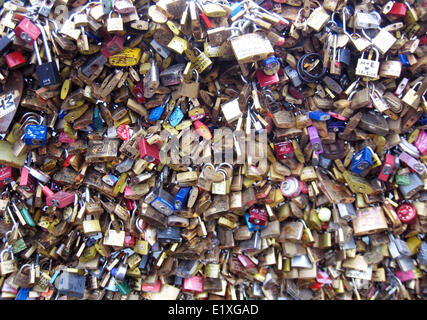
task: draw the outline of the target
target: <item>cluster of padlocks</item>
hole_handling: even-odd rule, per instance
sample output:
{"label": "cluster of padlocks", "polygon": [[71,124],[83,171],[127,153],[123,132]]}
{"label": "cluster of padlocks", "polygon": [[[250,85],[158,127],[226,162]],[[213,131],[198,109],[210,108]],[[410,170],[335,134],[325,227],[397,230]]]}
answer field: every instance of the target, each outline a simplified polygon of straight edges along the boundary
{"label": "cluster of padlocks", "polygon": [[0,295],[2,299],[30,300],[78,299],[99,300],[186,299],[349,300],[425,299],[427,295],[427,167],[427,1],[255,0],[232,2],[225,0],[5,0],[0,9],[0,236]]}

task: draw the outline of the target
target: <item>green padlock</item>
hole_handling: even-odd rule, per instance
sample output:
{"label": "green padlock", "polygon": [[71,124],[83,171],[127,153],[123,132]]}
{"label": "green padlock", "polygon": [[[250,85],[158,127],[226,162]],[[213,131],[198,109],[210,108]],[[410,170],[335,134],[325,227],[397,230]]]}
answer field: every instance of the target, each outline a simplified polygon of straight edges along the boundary
{"label": "green padlock", "polygon": [[400,175],[396,174],[395,177],[395,182],[399,185],[407,186],[410,185],[410,179],[409,175]]}
{"label": "green padlock", "polygon": [[126,295],[130,293],[132,290],[132,289],[126,281],[121,282],[117,283],[116,284],[116,287],[118,290],[122,295]]}

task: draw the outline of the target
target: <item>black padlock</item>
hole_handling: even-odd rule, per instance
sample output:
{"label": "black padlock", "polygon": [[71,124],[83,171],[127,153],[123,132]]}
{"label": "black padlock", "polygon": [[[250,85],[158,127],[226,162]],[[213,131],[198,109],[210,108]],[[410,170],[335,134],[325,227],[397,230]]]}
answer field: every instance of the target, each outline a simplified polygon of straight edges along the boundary
{"label": "black padlock", "polygon": [[48,62],[42,63],[40,56],[38,48],[37,41],[33,42],[34,49],[36,56],[37,61],[36,72],[39,82],[40,86],[43,87],[49,86],[57,84],[61,82],[61,80],[58,68],[56,62],[52,61],[51,54],[48,45],[46,35],[43,28],[40,24],[36,24],[41,31],[42,38],[43,44],[47,61]]}

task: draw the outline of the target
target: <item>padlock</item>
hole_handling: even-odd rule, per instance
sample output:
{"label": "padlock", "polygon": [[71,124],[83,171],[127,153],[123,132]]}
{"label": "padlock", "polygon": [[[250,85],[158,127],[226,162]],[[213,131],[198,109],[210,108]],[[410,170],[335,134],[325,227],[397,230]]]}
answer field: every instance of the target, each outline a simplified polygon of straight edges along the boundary
{"label": "padlock", "polygon": [[182,81],[177,91],[181,96],[187,97],[191,99],[196,99],[199,95],[199,87],[200,85],[198,81],[199,81],[199,75],[197,70],[193,68],[193,72],[195,75],[195,81],[193,82],[188,82]]}
{"label": "padlock", "polygon": [[249,212],[249,216],[248,221],[252,223],[253,224],[258,225],[265,226],[267,222],[267,211],[261,208],[252,207]]}
{"label": "padlock", "polygon": [[119,33],[119,34],[124,31],[123,24],[123,20],[120,13],[116,11],[115,15],[117,16],[113,17],[113,11],[111,11],[108,16],[106,23],[107,27],[107,32],[112,33]]}
{"label": "padlock", "polygon": [[402,99],[402,103],[403,102],[407,105],[415,109],[417,109],[421,98],[417,92],[416,89],[418,86],[418,85],[422,85],[422,83],[423,82],[419,81],[411,88],[411,86],[409,89],[404,95]]}
{"label": "padlock", "polygon": [[368,168],[372,165],[372,157],[374,152],[373,152],[372,148],[368,147],[365,147],[360,151],[353,157],[351,165],[351,169],[354,173],[359,174]]}
{"label": "padlock", "polygon": [[103,43],[101,50],[101,54],[102,53],[104,57],[108,58],[116,54],[122,50],[123,48],[124,42],[124,38],[118,35],[114,35],[112,39],[110,41]]}
{"label": "padlock", "polygon": [[37,40],[40,35],[41,31],[40,30],[32,21],[25,17],[24,17],[16,27],[14,31],[17,36],[24,41],[29,44],[32,44],[34,40]]}
{"label": "padlock", "polygon": [[122,229],[121,231],[117,231],[113,229],[111,229],[110,230],[112,221],[109,224],[104,237],[103,244],[108,246],[119,247],[123,247],[125,238],[125,233],[123,223],[121,220],[119,220],[122,225]]}
{"label": "padlock", "polygon": [[44,50],[46,56],[47,62],[42,63],[39,52],[38,48],[37,41],[33,41],[34,50],[36,57],[37,61],[36,72],[39,82],[40,86],[43,87],[54,85],[60,83],[60,77],[58,69],[56,62],[52,61],[50,50],[48,45],[45,33],[43,27],[39,24],[35,24],[41,32]]}
{"label": "padlock", "polygon": [[368,12],[357,11],[355,14],[355,19],[354,24],[357,30],[358,29],[375,29],[379,28],[381,21],[381,15],[377,12],[376,11]]}
{"label": "padlock", "polygon": [[17,51],[14,52],[8,53],[5,57],[6,62],[10,70],[11,69],[15,69],[22,66],[27,62],[21,52]]}
{"label": "padlock", "polygon": [[324,152],[323,147],[319,136],[317,130],[315,126],[311,126],[307,128],[307,129],[310,140],[310,142],[313,148],[313,150],[316,154],[320,154]]}
{"label": "padlock", "polygon": [[151,98],[155,93],[160,84],[159,77],[159,70],[154,59],[152,59],[151,62],[151,66],[149,72],[145,75],[143,83],[144,93],[144,97],[147,98]]}
{"label": "padlock", "polygon": [[170,193],[165,190],[161,188],[152,191],[152,194],[149,194],[146,196],[152,199],[150,202],[151,206],[166,216],[169,216],[173,214],[174,210],[174,198]]}
{"label": "padlock", "polygon": [[157,145],[153,144],[150,145],[145,138],[142,138],[139,143],[140,158],[152,163],[157,164],[160,162],[160,158],[159,149]]}
{"label": "padlock", "polygon": [[[14,272],[18,270],[17,262],[14,258],[14,256],[13,252],[6,249],[4,249],[4,250],[0,252],[0,272],[2,276],[4,276]],[[4,260],[7,253],[9,253],[9,260]]]}
{"label": "padlock", "polygon": [[385,183],[388,179],[394,168],[395,158],[394,156],[390,154],[386,154],[385,160],[380,172],[378,179],[384,181]]}
{"label": "padlock", "polygon": [[366,52],[365,50],[362,54],[362,57],[358,59],[355,74],[359,76],[363,76],[371,78],[373,78],[377,77],[380,65],[379,59],[380,55],[377,49],[375,48],[370,49],[375,53],[376,58],[373,60],[365,59],[364,56]]}

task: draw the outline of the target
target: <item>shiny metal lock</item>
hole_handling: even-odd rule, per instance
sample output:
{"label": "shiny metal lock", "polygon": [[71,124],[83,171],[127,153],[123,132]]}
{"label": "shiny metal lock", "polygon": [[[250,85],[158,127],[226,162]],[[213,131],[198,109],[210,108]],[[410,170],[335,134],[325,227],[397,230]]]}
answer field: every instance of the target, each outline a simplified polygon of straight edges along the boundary
{"label": "shiny metal lock", "polygon": [[354,22],[356,29],[378,29],[381,23],[381,16],[378,12],[374,11],[370,12],[363,12],[359,11],[355,13],[355,20]]}
{"label": "shiny metal lock", "polygon": [[144,97],[146,98],[150,98],[154,95],[160,84],[159,71],[159,69],[154,59],[152,59],[151,62],[151,66],[149,72],[145,76],[143,81],[144,93]]}

